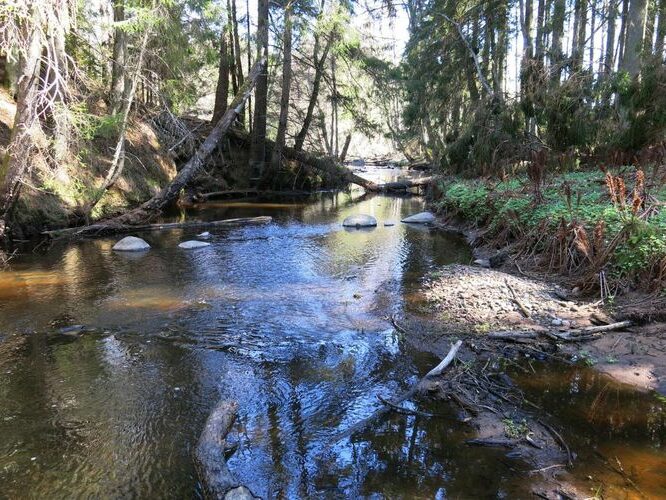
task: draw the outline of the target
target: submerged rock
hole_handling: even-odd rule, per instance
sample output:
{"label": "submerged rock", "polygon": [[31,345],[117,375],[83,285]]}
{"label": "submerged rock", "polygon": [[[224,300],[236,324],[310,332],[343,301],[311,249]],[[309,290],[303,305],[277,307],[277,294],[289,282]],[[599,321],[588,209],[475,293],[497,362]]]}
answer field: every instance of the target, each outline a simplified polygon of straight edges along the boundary
{"label": "submerged rock", "polygon": [[150,245],[144,240],[140,238],[132,236],[128,236],[118,241],[112,248],[115,251],[142,251],[150,249]]}
{"label": "submerged rock", "polygon": [[377,220],[373,217],[369,215],[361,214],[348,217],[343,221],[343,227],[372,227],[377,226]]}
{"label": "submerged rock", "polygon": [[390,227],[395,225],[395,222],[391,221],[386,221],[382,224],[386,227]]}
{"label": "submerged rock", "polygon": [[210,246],[210,243],[201,241],[194,240],[191,240],[180,243],[178,246],[183,249],[195,249]]}
{"label": "submerged rock", "polygon": [[197,237],[202,238],[209,238],[211,237],[211,233],[207,231],[206,231],[197,235]]}
{"label": "submerged rock", "polygon": [[401,220],[404,223],[432,223],[436,221],[435,215],[430,212],[423,212],[416,214],[412,215]]}

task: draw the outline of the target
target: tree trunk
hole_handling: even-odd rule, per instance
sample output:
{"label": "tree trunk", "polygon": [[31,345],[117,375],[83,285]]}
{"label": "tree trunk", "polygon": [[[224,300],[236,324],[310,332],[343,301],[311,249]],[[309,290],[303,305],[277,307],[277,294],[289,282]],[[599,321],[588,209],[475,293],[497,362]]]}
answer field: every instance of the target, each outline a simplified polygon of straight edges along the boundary
{"label": "tree trunk", "polygon": [[591,17],[590,26],[590,33],[589,56],[589,70],[592,75],[594,75],[594,63],[595,41],[595,33],[597,13],[596,4],[595,0],[590,0],[590,13]]}
{"label": "tree trunk", "polygon": [[233,16],[231,4],[230,0],[227,0],[227,18],[229,38],[228,43],[229,71],[231,79],[232,91],[233,95],[237,94],[239,86],[238,74],[236,62],[236,50],[234,34],[234,26],[235,22]]}
{"label": "tree trunk", "polygon": [[627,19],[626,42],[624,54],[622,58],[620,70],[627,72],[631,78],[636,78],[640,74],[641,68],[641,59],[646,22],[647,8],[647,0],[631,0]]}
{"label": "tree trunk", "polygon": [[301,150],[305,141],[309,128],[311,124],[315,108],[317,102],[322,78],[325,66],[325,62],[332,44],[333,42],[333,34],[330,34],[323,51],[321,58],[318,61],[315,51],[315,72],[312,90],[305,118],[302,125],[301,129],[297,135],[295,140],[294,149]]}
{"label": "tree trunk", "polygon": [[617,9],[617,0],[609,0],[608,3],[607,20],[606,18],[607,26],[607,35],[604,60],[604,76],[608,77],[613,72],[615,61],[614,55],[615,45],[615,27],[618,10]]}
{"label": "tree trunk", "polygon": [[[251,22],[250,20],[251,18],[249,6],[249,0],[246,0],[246,39],[247,57],[247,61],[248,73],[252,65],[251,50]],[[248,131],[251,132],[253,123],[252,124],[253,116],[252,98],[251,95],[248,99],[247,111],[248,121]]]}
{"label": "tree trunk", "polygon": [[25,45],[19,53],[19,59],[16,95],[16,111],[10,140],[5,157],[0,165],[0,241],[7,236],[7,226],[11,217],[11,213],[20,191],[20,186],[31,164],[31,158],[37,138],[35,134],[42,134],[36,108],[36,103],[40,80],[40,68],[42,47],[44,41],[42,35],[42,20],[40,9],[33,4],[29,7],[30,16],[29,20],[21,20],[19,26]]}
{"label": "tree trunk", "polygon": [[[244,76],[242,64],[241,51],[238,26],[236,0],[231,0],[231,8],[232,30],[233,41],[235,60],[234,65],[238,88],[244,84]],[[244,122],[245,111],[239,117],[240,123]],[[237,93],[237,89],[235,89],[233,93]],[[250,67],[248,62],[248,68]]]}
{"label": "tree trunk", "polygon": [[[112,62],[112,73],[110,94],[111,108],[111,113],[114,114],[118,113],[122,107],[123,98],[125,86],[125,72],[127,45],[127,36],[123,28],[116,26],[114,29],[114,36]],[[114,23],[119,23],[125,20],[123,0],[116,0],[113,9]]]}
{"label": "tree trunk", "polygon": [[654,53],[658,60],[663,62],[664,56],[664,47],[666,36],[666,0],[660,0],[659,9],[659,18],[657,26],[657,31],[655,43]]}
{"label": "tree trunk", "polygon": [[535,45],[535,59],[542,63],[543,61],[544,48],[545,28],[545,15],[546,17],[545,8],[545,0],[538,0],[537,19],[537,27]]}
{"label": "tree trunk", "polygon": [[214,109],[212,119],[213,124],[217,122],[227,109],[227,103],[229,87],[229,60],[228,41],[227,37],[228,25],[221,29],[218,74],[218,79],[216,88]]}
{"label": "tree trunk", "polygon": [[618,70],[621,70],[622,62],[623,61],[626,48],[627,30],[628,15],[629,5],[629,0],[622,0],[623,9],[622,10],[621,22],[619,38],[618,45],[618,51],[617,60],[619,61],[618,66]]}
{"label": "tree trunk", "polygon": [[[268,76],[267,65],[260,74],[257,80],[255,92],[255,105],[253,125],[252,140],[250,151],[250,164],[254,171],[261,175],[264,170],[266,162],[266,135]],[[257,48],[257,59],[263,59],[268,60],[268,36],[269,0],[258,0]]]}
{"label": "tree trunk", "polygon": [[587,0],[576,0],[575,5],[574,37],[572,51],[572,71],[576,72],[581,70],[582,66],[585,45],[587,17]]}
{"label": "tree trunk", "polygon": [[342,150],[339,156],[339,159],[340,163],[344,163],[344,161],[345,161],[352,137],[352,133],[349,133],[346,137]]}
{"label": "tree trunk", "polygon": [[271,162],[273,170],[277,171],[280,167],[288,123],[289,108],[290,100],[291,73],[292,47],[292,5],[290,1],[285,7],[284,15],[283,54],[283,69],[279,119],[275,145],[273,149]]}
{"label": "tree trunk", "polygon": [[552,23],[551,61],[551,81],[555,84],[559,84],[561,76],[562,67],[564,58],[562,43],[566,13],[566,0],[554,0]]}

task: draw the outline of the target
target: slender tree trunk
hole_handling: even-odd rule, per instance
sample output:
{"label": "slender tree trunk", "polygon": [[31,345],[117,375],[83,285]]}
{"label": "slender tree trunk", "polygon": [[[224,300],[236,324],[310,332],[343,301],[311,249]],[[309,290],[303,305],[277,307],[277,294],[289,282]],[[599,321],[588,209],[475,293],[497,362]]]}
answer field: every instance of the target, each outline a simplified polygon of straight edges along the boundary
{"label": "slender tree trunk", "polygon": [[629,7],[629,0],[622,0],[623,9],[622,10],[621,22],[619,38],[618,45],[618,49],[617,60],[619,61],[618,66],[618,70],[621,70],[622,62],[623,61],[626,48],[627,32],[628,13]]}
{"label": "slender tree trunk", "polygon": [[538,0],[537,19],[537,27],[535,45],[535,59],[542,63],[543,61],[544,46],[545,30],[546,29],[545,24],[546,11],[545,10],[545,0]]}
{"label": "slender tree trunk", "polygon": [[609,0],[608,4],[607,19],[606,18],[607,26],[606,44],[604,62],[604,75],[607,77],[613,72],[615,63],[614,55],[615,45],[614,47],[615,39],[615,27],[618,10],[617,9],[618,4],[616,0]]}
{"label": "slender tree trunk", "polygon": [[[266,162],[266,132],[268,79],[267,66],[257,79],[255,91],[255,104],[252,140],[250,152],[250,164],[257,173],[261,174],[264,170]],[[263,59],[268,60],[268,42],[269,0],[258,0],[257,48],[257,60]]]}
{"label": "slender tree trunk", "polygon": [[626,40],[625,51],[621,61],[621,65],[620,69],[627,72],[633,79],[640,74],[643,44],[645,32],[647,9],[647,0],[631,0],[627,20]]}
{"label": "slender tree trunk", "polygon": [[587,14],[587,0],[575,0],[574,38],[572,50],[572,71],[575,72],[580,71],[582,67],[585,44],[586,36]]}
{"label": "slender tree trunk", "polygon": [[[252,60],[251,53],[252,55],[251,44],[251,17],[249,5],[249,0],[246,0],[246,30],[247,60],[248,74],[252,65]],[[248,131],[252,133],[253,119],[253,114],[252,97],[250,96],[247,101]]]}
{"label": "slender tree trunk", "polygon": [[218,79],[216,88],[214,110],[211,122],[216,123],[226,110],[229,88],[229,57],[227,32],[228,25],[222,28],[220,36],[220,45],[218,73]]}
{"label": "slender tree trunk", "polygon": [[313,81],[312,93],[311,93],[307,110],[301,129],[296,137],[294,147],[297,150],[302,150],[309,128],[311,124],[318,97],[326,60],[332,44],[334,35],[331,33],[327,41],[320,59],[318,61],[315,54],[315,73]]}
{"label": "slender tree trunk", "polygon": [[[111,113],[115,114],[119,112],[122,106],[125,84],[125,74],[127,43],[127,36],[124,30],[120,27],[116,26],[114,32],[111,87],[110,91]],[[124,21],[124,9],[123,0],[116,0],[113,9],[114,24]]]}
{"label": "slender tree trunk", "polygon": [[285,7],[284,16],[283,55],[283,69],[279,120],[275,144],[273,149],[271,162],[273,170],[279,169],[281,162],[283,149],[285,145],[285,140],[288,123],[288,119],[290,100],[292,47],[292,6],[289,2]]}
{"label": "slender tree trunk", "polygon": [[657,26],[657,33],[655,43],[654,53],[657,58],[663,62],[664,56],[664,48],[666,36],[666,0],[660,0],[659,7],[659,18]]}
{"label": "slender tree trunk", "polygon": [[564,53],[562,43],[566,12],[566,0],[554,0],[553,8],[552,27],[551,58],[551,78],[554,83],[559,85],[564,58]]}
{"label": "slender tree trunk", "polygon": [[595,0],[590,0],[590,13],[591,17],[590,26],[590,33],[589,56],[589,70],[592,75],[594,75],[595,46],[595,33],[597,13],[596,2]]}
{"label": "slender tree trunk", "polygon": [[343,164],[345,160],[347,155],[348,149],[350,145],[352,137],[352,133],[349,133],[346,137],[343,146],[342,150],[339,156],[339,162]]}
{"label": "slender tree trunk", "polygon": [[[242,63],[242,59],[237,16],[236,0],[231,0],[232,33],[235,58],[235,63],[237,83],[238,87],[242,86],[244,82],[244,77]],[[240,122],[244,123],[244,111],[239,117]],[[238,93],[236,89],[234,93]]]}
{"label": "slender tree trunk", "polygon": [[230,0],[227,0],[228,26],[229,39],[228,42],[229,72],[231,78],[232,92],[234,96],[238,91],[239,86],[238,69],[236,62],[236,50],[234,34],[234,26],[235,22],[233,17],[231,4]]}

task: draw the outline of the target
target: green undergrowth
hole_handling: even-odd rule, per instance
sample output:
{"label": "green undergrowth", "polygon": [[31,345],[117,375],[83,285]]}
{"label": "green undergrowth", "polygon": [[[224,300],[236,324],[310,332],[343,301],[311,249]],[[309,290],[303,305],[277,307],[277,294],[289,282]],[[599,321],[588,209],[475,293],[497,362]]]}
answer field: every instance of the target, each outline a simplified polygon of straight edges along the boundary
{"label": "green undergrowth", "polygon": [[[566,241],[566,229],[572,233],[565,253],[573,259],[564,270],[569,274],[598,273],[602,269],[615,290],[630,288],[645,288],[663,290],[662,276],[666,259],[666,212],[660,205],[666,198],[662,172],[645,172],[644,188],[640,188],[641,207],[637,210],[632,209],[637,171],[629,166],[610,172],[623,180],[626,186],[626,202],[619,203],[611,198],[604,171],[594,170],[548,176],[540,188],[541,200],[537,203],[534,184],[525,176],[519,176],[506,181],[472,180],[453,177],[443,180],[440,186],[441,198],[433,203],[439,210],[487,230],[484,236],[485,242],[500,246],[512,243],[522,244],[523,253],[542,257],[552,267],[553,258],[545,258],[544,253],[552,252],[558,241]],[[580,227],[585,229],[582,239]]]}

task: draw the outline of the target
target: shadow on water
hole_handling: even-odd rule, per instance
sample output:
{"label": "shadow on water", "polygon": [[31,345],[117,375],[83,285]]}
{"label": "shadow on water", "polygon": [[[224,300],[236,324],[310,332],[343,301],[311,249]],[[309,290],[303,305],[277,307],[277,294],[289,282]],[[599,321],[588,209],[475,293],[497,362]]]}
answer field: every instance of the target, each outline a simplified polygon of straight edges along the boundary
{"label": "shadow on water", "polygon": [[620,383],[588,366],[554,365],[542,363],[531,363],[530,373],[515,371],[511,376],[525,393],[527,398],[536,403],[547,412],[555,416],[569,445],[578,454],[574,474],[581,489],[592,492],[599,491],[606,498],[638,498],[642,495],[651,498],[666,498],[666,453],[663,448],[666,443],[666,399],[651,392],[642,392],[629,385]]}
{"label": "shadow on water", "polygon": [[[177,248],[178,242],[196,237],[196,232],[174,231],[141,234],[153,247],[141,256],[112,253],[113,239],[96,239],[55,246],[46,253],[16,257],[9,271],[0,272],[0,490],[7,497],[189,497],[202,495],[192,464],[192,451],[208,413],[220,397],[239,401],[240,411],[235,433],[239,446],[229,465],[256,493],[270,497],[342,496],[435,497],[517,497],[528,491],[523,466],[498,451],[462,446],[470,431],[445,404],[434,409],[445,416],[428,420],[395,414],[347,440],[332,442],[333,436],[379,408],[378,395],[390,396],[416,380],[433,361],[432,356],[410,350],[385,319],[388,314],[401,312],[407,297],[417,292],[421,276],[445,264],[470,261],[470,250],[462,240],[423,227],[400,224],[401,217],[423,210],[421,198],[364,196],[354,193],[324,193],[309,199],[210,204],[176,216],[209,219],[263,215],[274,216],[273,224],[222,230],[212,235],[210,247],[190,252]],[[376,216],[380,225],[372,231],[344,231],[339,222],[358,212]],[[638,431],[625,439],[637,443],[636,452],[661,454],[653,441],[641,439]],[[589,436],[583,424],[575,431]]]}

